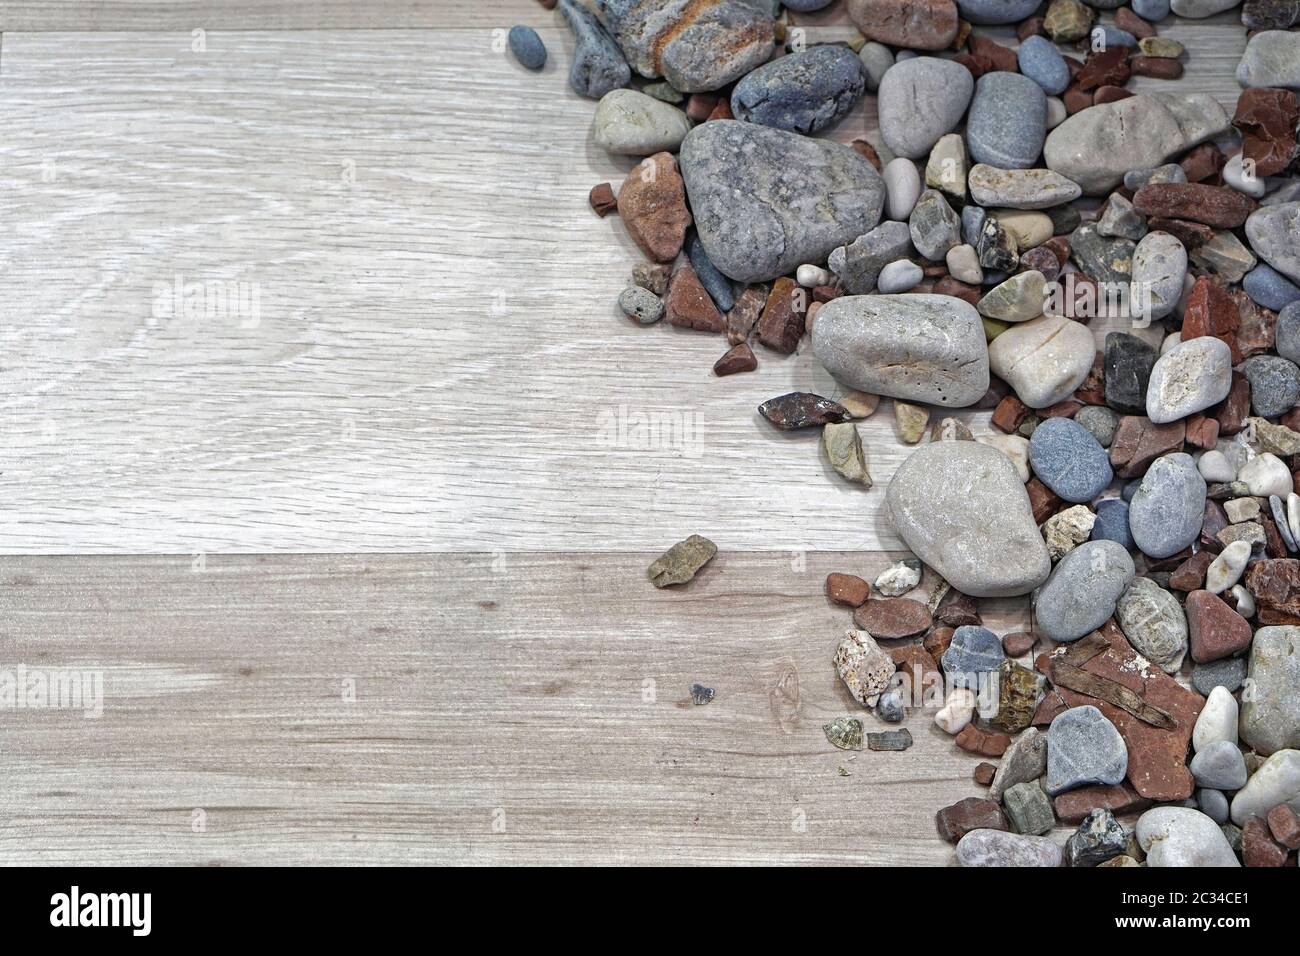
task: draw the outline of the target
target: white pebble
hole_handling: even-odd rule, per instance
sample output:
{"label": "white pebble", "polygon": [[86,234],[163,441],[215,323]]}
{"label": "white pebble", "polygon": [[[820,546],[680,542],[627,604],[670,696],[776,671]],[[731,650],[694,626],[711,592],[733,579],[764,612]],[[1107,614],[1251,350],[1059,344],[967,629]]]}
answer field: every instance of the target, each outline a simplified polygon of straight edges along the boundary
{"label": "white pebble", "polygon": [[1009,434],[994,434],[987,436],[977,436],[976,441],[996,448],[1004,454],[1015,466],[1022,482],[1028,482],[1030,477],[1029,466],[1029,440],[1019,435]]}
{"label": "white pebble", "polygon": [[1262,198],[1267,190],[1265,180],[1253,174],[1247,177],[1243,164],[1243,155],[1239,152],[1228,160],[1222,172],[1223,179],[1226,184],[1236,190],[1256,199]]}
{"label": "white pebble", "polygon": [[956,735],[971,722],[976,702],[975,692],[966,688],[954,688],[949,693],[942,708],[937,712],[934,718],[936,725],[951,735]]}
{"label": "white pebble", "polygon": [[1237,478],[1246,484],[1251,495],[1259,497],[1267,497],[1271,495],[1286,496],[1294,492],[1294,482],[1290,471],[1282,461],[1271,453],[1264,453],[1247,462],[1241,469]]}
{"label": "white pebble", "polygon": [[1238,705],[1233,695],[1220,685],[1212,690],[1194,725],[1192,739],[1194,752],[1200,752],[1212,744],[1221,741],[1236,743],[1238,736]]}
{"label": "white pebble", "polygon": [[887,195],[888,218],[895,221],[907,221],[922,192],[922,184],[916,165],[911,160],[901,157],[893,160],[884,167],[882,175]]}
{"label": "white pebble", "polygon": [[1286,513],[1288,529],[1291,533],[1294,540],[1300,543],[1300,496],[1293,492],[1287,496]]}
{"label": "white pebble", "polygon": [[1215,449],[1204,452],[1198,461],[1198,469],[1203,478],[1208,482],[1222,483],[1234,481],[1237,475],[1237,471],[1225,454],[1221,451]]}
{"label": "white pebble", "polygon": [[889,567],[875,579],[874,586],[878,592],[888,597],[898,597],[914,589],[919,585],[921,578],[920,567],[914,564],[910,566],[905,562],[897,562]]}
{"label": "white pebble", "polygon": [[796,272],[796,279],[799,285],[808,288],[824,285],[829,285],[832,281],[832,276],[827,270],[813,264],[805,264],[799,266]]}
{"label": "white pebble", "polygon": [[1238,584],[1231,589],[1232,596],[1236,599],[1236,612],[1244,618],[1248,619],[1254,616],[1256,609],[1254,597],[1244,585]]}
{"label": "white pebble", "polygon": [[923,280],[923,271],[920,266],[908,260],[897,260],[886,265],[881,271],[877,279],[877,291],[882,294],[893,294],[905,292],[913,288]]}
{"label": "white pebble", "polygon": [[975,248],[969,244],[959,244],[949,249],[946,255],[946,263],[951,277],[959,281],[975,285],[983,284],[983,274]]}
{"label": "white pebble", "polygon": [[1160,348],[1160,354],[1163,355],[1182,341],[1181,336],[1181,332],[1173,332],[1168,335],[1162,340]]}
{"label": "white pebble", "polygon": [[1046,127],[1049,131],[1060,125],[1067,118],[1068,114],[1066,107],[1062,100],[1057,97],[1047,97],[1047,122]]}
{"label": "white pebble", "polygon": [[1251,555],[1251,544],[1243,540],[1231,542],[1210,564],[1206,574],[1205,589],[1213,594],[1219,594],[1233,587],[1241,578]]}

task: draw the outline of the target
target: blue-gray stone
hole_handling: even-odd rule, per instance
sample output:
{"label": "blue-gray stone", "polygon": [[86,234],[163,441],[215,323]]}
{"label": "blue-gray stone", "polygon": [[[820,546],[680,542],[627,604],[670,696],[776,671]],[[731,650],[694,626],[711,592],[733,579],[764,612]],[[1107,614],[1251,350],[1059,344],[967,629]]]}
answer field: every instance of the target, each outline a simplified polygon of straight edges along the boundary
{"label": "blue-gray stone", "polygon": [[735,302],[734,292],[730,280],[717,269],[710,260],[698,235],[693,233],[688,246],[688,254],[691,264],[701,283],[721,312],[725,313],[731,310]]}
{"label": "blue-gray stone", "polygon": [[1239,368],[1250,383],[1251,403],[1256,415],[1266,418],[1275,418],[1288,411],[1300,401],[1300,367],[1288,359],[1273,355],[1259,355],[1247,359]]}
{"label": "blue-gray stone", "polygon": [[612,90],[627,86],[631,78],[631,70],[619,46],[605,30],[592,12],[574,0],[559,0],[559,9],[575,35],[576,44],[569,76],[569,85],[577,94],[598,100]]}
{"label": "blue-gray stone", "polygon": [[1159,22],[1167,18],[1170,12],[1170,0],[1133,0],[1132,5],[1133,11],[1146,20],[1153,22]]}
{"label": "blue-gray stone", "polygon": [[1269,506],[1277,530],[1284,542],[1288,551],[1293,552],[1297,551],[1297,542],[1290,531],[1285,505],[1279,495],[1269,495]]}
{"label": "blue-gray stone", "polygon": [[962,18],[973,24],[982,25],[997,25],[1018,23],[1033,14],[1041,4],[1041,0],[957,0],[957,5],[961,13]]}
{"label": "blue-gray stone", "polygon": [[1156,559],[1167,558],[1190,546],[1198,537],[1204,518],[1207,485],[1190,455],[1179,452],[1157,458],[1150,466],[1130,504],[1130,529],[1135,543],[1144,554]]}
{"label": "blue-gray stone", "polygon": [[1109,540],[1097,540],[1083,543],[1062,557],[1045,583],[1033,593],[1033,608],[1039,632],[1050,640],[1060,643],[1075,641],[1098,628],[1115,613],[1117,603],[1135,575],[1135,565],[1128,551],[1119,543]]}
{"label": "blue-gray stone", "polygon": [[1065,710],[1053,720],[1048,730],[1048,766],[1043,789],[1054,796],[1076,787],[1095,784],[1119,784],[1127,774],[1128,752],[1122,736],[1112,723],[1095,707],[1086,705]]}
{"label": "blue-gray stone", "polygon": [[1219,740],[1209,745],[1195,755],[1189,764],[1189,768],[1198,786],[1220,790],[1237,790],[1245,786],[1249,776],[1242,753],[1235,741]]}
{"label": "blue-gray stone", "polygon": [[1091,540],[1109,540],[1117,542],[1128,550],[1132,550],[1135,546],[1129,527],[1129,504],[1121,498],[1109,498],[1098,502],[1095,508],[1096,518],[1091,535]]}
{"label": "blue-gray stone", "polygon": [[964,243],[977,247],[987,215],[986,209],[977,205],[971,204],[964,207],[961,214],[962,236]]}
{"label": "blue-gray stone", "polygon": [[1134,479],[1123,486],[1121,493],[1122,497],[1125,501],[1130,503],[1141,486],[1141,479]]}
{"label": "blue-gray stone", "polygon": [[784,0],[784,6],[793,11],[798,12],[813,12],[822,9],[830,4],[833,0]]}
{"label": "blue-gray stone", "polygon": [[1245,275],[1242,284],[1247,295],[1256,303],[1264,308],[1274,311],[1280,311],[1293,302],[1300,300],[1300,288],[1266,264],[1262,263]]}
{"label": "blue-gray stone", "polygon": [[1216,686],[1222,686],[1232,694],[1243,685],[1247,671],[1247,659],[1243,657],[1223,659],[1208,663],[1194,665],[1191,676],[1191,683],[1197,692],[1207,697]]}
{"label": "blue-gray stone", "polygon": [[1275,348],[1278,354],[1292,362],[1300,364],[1300,301],[1284,307],[1279,314],[1275,335]]}
{"label": "blue-gray stone", "polygon": [[1064,91],[1069,84],[1070,78],[1069,68],[1063,56],[1054,44],[1045,37],[1034,34],[1022,42],[1018,52],[1018,62],[1021,72],[1032,79],[1049,95],[1056,95]]}
{"label": "blue-gray stone", "polygon": [[906,716],[906,711],[901,694],[897,691],[889,691],[880,695],[877,705],[877,715],[886,722],[895,723],[903,721]]}
{"label": "blue-gray stone", "polygon": [[1126,189],[1135,192],[1142,187],[1149,184],[1174,183],[1187,183],[1186,173],[1181,166],[1175,163],[1169,163],[1161,166],[1130,171],[1124,175],[1123,183]]}
{"label": "blue-gray stone", "polygon": [[1092,810],[1066,842],[1065,853],[1070,867],[1089,867],[1096,866],[1125,852],[1128,846],[1129,833],[1109,809],[1097,808]]}
{"label": "blue-gray stone", "polygon": [[1103,25],[1097,25],[1091,32],[1090,38],[1093,50],[1108,49],[1112,47],[1134,47],[1138,45],[1136,36],[1115,26]]}
{"label": "blue-gray stone", "polygon": [[1088,430],[1070,418],[1054,417],[1042,422],[1034,431],[1029,443],[1029,461],[1037,477],[1062,499],[1074,503],[1090,502],[1104,490],[1113,478],[1113,471],[1106,451]]}
{"label": "blue-gray stone", "polygon": [[736,119],[798,133],[809,134],[819,131],[839,120],[853,108],[865,93],[867,76],[861,61],[853,51],[843,45],[821,45],[777,59],[751,72],[736,85],[730,102]]}
{"label": "blue-gray stone", "polygon": [[507,38],[509,48],[520,64],[529,69],[538,70],[543,68],[547,59],[547,51],[544,43],[535,30],[528,26],[516,25],[509,30]]}
{"label": "blue-gray stone", "polygon": [[1006,657],[1001,641],[995,633],[986,628],[973,625],[965,625],[956,629],[949,646],[942,656],[941,664],[951,686],[975,688],[978,682],[978,675],[990,673],[996,670]]}
{"label": "blue-gray stone", "polygon": [[1042,152],[1046,133],[1047,101],[1043,89],[1033,80],[1021,74],[997,71],[985,74],[978,80],[969,110],[966,134],[968,151],[973,161],[1005,169],[1031,168],[1036,165]]}
{"label": "blue-gray stone", "polygon": [[1217,823],[1221,825],[1229,821],[1230,805],[1224,793],[1220,790],[1201,788],[1196,793],[1196,800],[1199,809]]}

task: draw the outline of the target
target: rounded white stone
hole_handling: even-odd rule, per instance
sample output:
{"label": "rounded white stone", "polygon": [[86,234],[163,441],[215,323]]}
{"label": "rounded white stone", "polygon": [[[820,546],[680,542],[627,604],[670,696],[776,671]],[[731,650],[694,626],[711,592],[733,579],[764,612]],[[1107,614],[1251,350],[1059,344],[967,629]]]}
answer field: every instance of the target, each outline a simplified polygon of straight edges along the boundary
{"label": "rounded white stone", "polygon": [[1198,460],[1198,469],[1204,479],[1208,482],[1224,483],[1234,481],[1237,475],[1237,470],[1224,453],[1216,449],[1212,449],[1203,453]]}
{"label": "rounded white stone", "polygon": [[1229,159],[1225,165],[1222,174],[1225,184],[1236,190],[1256,199],[1262,198],[1266,192],[1266,184],[1264,179],[1253,174],[1247,176],[1243,159],[1243,154],[1239,153]]}
{"label": "rounded white stone", "polygon": [[1241,827],[1253,816],[1264,816],[1275,806],[1285,802],[1300,813],[1300,750],[1284,749],[1274,753],[1261,765],[1249,779],[1245,787],[1237,793],[1232,802],[1231,813],[1233,822]]}
{"label": "rounded white stone", "polygon": [[951,277],[959,281],[975,285],[983,284],[983,272],[979,262],[978,255],[974,247],[968,244],[961,244],[951,248],[946,255],[946,263]]}
{"label": "rounded white stone", "polygon": [[943,705],[936,714],[934,720],[936,725],[951,735],[956,735],[972,721],[976,701],[975,693],[970,689],[958,687],[950,691]]}
{"label": "rounded white stone", "polygon": [[994,434],[986,436],[977,436],[976,441],[998,449],[1012,462],[1021,478],[1022,482],[1026,482],[1030,479],[1029,458],[1029,440],[1019,435],[1011,434]]}
{"label": "rounded white stone", "polygon": [[1249,619],[1255,615],[1256,605],[1253,595],[1242,583],[1232,586],[1230,592],[1236,601],[1236,612],[1244,618]]}
{"label": "rounded white stone", "polygon": [[1239,867],[1240,863],[1218,824],[1211,818],[1198,810],[1185,807],[1163,806],[1146,811],[1137,821],[1135,832],[1139,844],[1147,855],[1147,866],[1152,867],[1199,867],[1210,866]]}
{"label": "rounded white stone", "polygon": [[994,373],[1011,385],[1022,402],[1034,409],[1047,408],[1065,399],[1079,387],[1092,369],[1096,352],[1094,336],[1087,326],[1061,316],[1044,316],[1010,327],[988,345],[990,366]]}
{"label": "rounded white stone", "polygon": [[1203,410],[1223,400],[1231,389],[1232,363],[1231,350],[1225,342],[1211,336],[1204,336],[1181,342],[1158,359],[1150,376],[1146,399],[1147,417],[1155,424],[1171,423]]}
{"label": "rounded white stone", "polygon": [[883,267],[877,279],[877,290],[881,295],[903,293],[917,286],[925,276],[920,266],[906,259],[902,259],[889,263]]}
{"label": "rounded white stone", "polygon": [[660,152],[677,150],[691,128],[690,121],[684,112],[676,107],[643,93],[629,89],[615,89],[603,96],[596,107],[593,119],[593,131],[596,144],[609,152],[622,155],[647,156]]}
{"label": "rounded white stone", "polygon": [[882,174],[886,189],[888,219],[906,222],[922,192],[922,182],[915,163],[908,159],[899,156],[884,166]]}
{"label": "rounded white stone", "polygon": [[1219,594],[1233,587],[1241,578],[1251,554],[1251,544],[1243,539],[1231,543],[1212,561],[1207,570],[1205,588],[1210,593]]}
{"label": "rounded white stone", "polygon": [[1294,492],[1294,482],[1290,471],[1284,462],[1271,453],[1264,453],[1250,460],[1240,469],[1237,478],[1246,484],[1251,495],[1259,497],[1267,497],[1271,495],[1285,496]]}
{"label": "rounded white stone", "polygon": [[1236,743],[1238,736],[1238,723],[1239,711],[1237,702],[1231,693],[1221,685],[1212,690],[1194,725],[1192,741],[1194,751],[1199,753],[1212,744],[1221,741]]}
{"label": "rounded white stone", "polygon": [[833,278],[829,271],[814,264],[804,264],[799,266],[796,272],[796,280],[800,286],[807,288],[831,284]]}

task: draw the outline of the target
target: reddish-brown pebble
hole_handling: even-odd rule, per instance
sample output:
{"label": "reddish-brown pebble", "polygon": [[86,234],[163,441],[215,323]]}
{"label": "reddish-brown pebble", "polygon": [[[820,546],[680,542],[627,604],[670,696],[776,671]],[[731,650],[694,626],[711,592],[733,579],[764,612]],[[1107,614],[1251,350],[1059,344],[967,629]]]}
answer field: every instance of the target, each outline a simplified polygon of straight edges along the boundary
{"label": "reddish-brown pebble", "polygon": [[900,638],[918,634],[930,627],[932,618],[929,609],[920,602],[905,598],[887,598],[876,600],[869,600],[855,611],[854,620],[857,626],[867,631],[877,638],[886,639]]}
{"label": "reddish-brown pebble", "polygon": [[1130,33],[1139,39],[1153,37],[1157,35],[1156,29],[1151,23],[1144,19],[1127,7],[1120,7],[1114,11],[1115,23],[1117,27]]}
{"label": "reddish-brown pebble", "polygon": [[719,358],[713,368],[714,373],[719,377],[740,373],[752,371],[757,368],[757,359],[748,343],[741,342],[730,349]]}
{"label": "reddish-brown pebble", "polygon": [[1204,143],[1191,150],[1179,162],[1190,183],[1206,182],[1216,185],[1221,183],[1221,173],[1227,161],[1226,155],[1214,143]]}
{"label": "reddish-brown pebble", "polygon": [[1068,114],[1073,115],[1094,105],[1094,97],[1092,91],[1086,91],[1072,85],[1063,93],[1062,98]]}
{"label": "reddish-brown pebble", "polygon": [[1090,54],[1086,59],[1083,68],[1075,75],[1073,86],[1084,91],[1094,91],[1103,86],[1111,86],[1122,87],[1131,75],[1129,48],[1121,46],[1113,46],[1104,50]]}
{"label": "reddish-brown pebble", "polygon": [[1044,409],[1040,409],[1036,413],[1040,419],[1057,418],[1072,418],[1083,407],[1083,403],[1068,399]]}
{"label": "reddish-brown pebble", "polygon": [[1283,560],[1269,559],[1255,561],[1248,565],[1244,578],[1245,585],[1256,600],[1258,623],[1268,625],[1300,625],[1300,560],[1288,559]]}
{"label": "reddish-brown pebble", "polygon": [[1035,636],[1029,632],[1019,631],[1006,634],[1002,640],[1004,651],[1009,657],[1015,658],[1020,657],[1030,652],[1036,643]]}
{"label": "reddish-brown pebble", "polygon": [[1212,336],[1225,342],[1232,351],[1232,363],[1237,365],[1242,359],[1236,336],[1240,323],[1240,312],[1232,297],[1219,282],[1208,276],[1200,276],[1196,281],[1188,297],[1180,337],[1182,341],[1204,336]]}
{"label": "reddish-brown pebble", "polygon": [[961,53],[954,57],[954,61],[965,67],[972,75],[974,79],[978,79],[985,74],[993,71],[993,63],[985,57],[979,57],[969,53]]}
{"label": "reddish-brown pebble", "polygon": [[1166,57],[1140,56],[1131,57],[1130,64],[1132,74],[1143,77],[1176,80],[1182,77],[1184,72],[1183,64],[1177,59]]}
{"label": "reddish-brown pebble", "polygon": [[1029,480],[1025,487],[1030,499],[1031,509],[1035,522],[1040,525],[1057,512],[1062,503],[1061,499],[1036,477]]}
{"label": "reddish-brown pebble", "polygon": [[828,598],[836,603],[854,608],[860,607],[870,597],[870,586],[868,582],[854,575],[834,572],[827,575],[825,586],[825,591]]}
{"label": "reddish-brown pebble", "polygon": [[923,639],[922,645],[924,649],[936,662],[940,660],[950,645],[955,632],[954,628],[944,626],[934,628]]}
{"label": "reddish-brown pebble", "polygon": [[1240,227],[1259,204],[1254,199],[1234,189],[1190,182],[1186,183],[1159,183],[1146,185],[1137,191],[1132,201],[1137,211],[1145,215],[1186,219],[1223,229]]}
{"label": "reddish-brown pebble", "polygon": [[697,122],[702,122],[706,121],[715,108],[719,100],[718,96],[708,93],[693,93],[688,98],[685,110],[689,118]]}
{"label": "reddish-brown pebble", "polygon": [[1008,830],[1007,820],[998,802],[990,799],[969,797],[939,811],[936,815],[936,823],[939,834],[945,840],[951,843],[955,843],[968,832],[978,829]]}
{"label": "reddish-brown pebble", "polygon": [[1274,88],[1244,89],[1239,97],[1232,124],[1242,133],[1242,158],[1254,161],[1256,176],[1274,176],[1286,169],[1297,156],[1296,128],[1300,120],[1300,99],[1294,91]]}
{"label": "reddish-brown pebble", "polygon": [[1192,659],[1198,663],[1206,663],[1232,656],[1245,649],[1251,643],[1252,633],[1250,623],[1234,611],[1216,595],[1204,590],[1198,590],[1188,594],[1185,605]]}
{"label": "reddish-brown pebble", "polygon": [[1033,248],[1020,255],[1019,272],[1036,271],[1041,272],[1047,282],[1055,282],[1060,273],[1061,264],[1055,252],[1044,245]]}
{"label": "reddish-brown pebble", "polygon": [[1072,825],[1080,823],[1095,809],[1107,809],[1116,814],[1133,813],[1143,810],[1150,806],[1152,801],[1143,797],[1127,783],[1111,785],[1092,785],[1079,788],[1057,796],[1053,802],[1053,808],[1060,823]]}
{"label": "reddish-brown pebble", "polygon": [[593,210],[602,218],[617,209],[618,202],[609,183],[601,183],[591,189],[589,196],[589,202]]}
{"label": "reddish-brown pebble", "polygon": [[1280,804],[1269,811],[1266,818],[1270,831],[1274,839],[1283,846],[1289,849],[1300,849],[1300,814],[1286,803]]}
{"label": "reddish-brown pebble", "polygon": [[974,767],[973,776],[973,780],[978,785],[986,787],[990,786],[997,770],[996,765],[986,762],[981,762]]}
{"label": "reddish-brown pebble", "polygon": [[1180,564],[1171,574],[1169,580],[1169,585],[1171,589],[1189,593],[1203,588],[1208,567],[1216,555],[1212,553],[1202,551],[1195,554]]}
{"label": "reddish-brown pebble", "polygon": [[972,34],[968,37],[967,44],[969,50],[972,55],[987,59],[992,64],[994,71],[1019,72],[1018,57],[1016,52],[981,34]]}
{"label": "reddish-brown pebble", "polygon": [[943,691],[942,685],[943,679],[942,672],[935,658],[921,644],[905,644],[889,648],[888,652],[898,671],[902,673],[909,682],[904,694],[911,694],[913,700],[922,700],[922,694],[932,687],[941,698]]}
{"label": "reddish-brown pebble", "polygon": [[737,299],[726,319],[727,339],[733,346],[747,341],[760,317],[767,298],[767,290],[761,286],[747,286]]}
{"label": "reddish-brown pebble", "polygon": [[813,287],[813,299],[815,303],[826,303],[842,295],[842,289],[837,285],[822,285]]}
{"label": "reddish-brown pebble", "polygon": [[1230,524],[1225,511],[1219,503],[1208,498],[1205,505],[1202,529],[1197,543],[1199,550],[1212,552],[1216,554],[1222,551],[1224,545],[1216,536]]}
{"label": "reddish-brown pebble", "polygon": [[804,319],[807,303],[807,293],[789,278],[781,277],[774,282],[757,327],[757,338],[767,348],[783,354],[794,353],[804,333]]}
{"label": "reddish-brown pebble", "polygon": [[1286,863],[1287,849],[1276,842],[1273,838],[1266,820],[1256,816],[1250,818],[1242,828],[1242,862],[1248,867],[1281,867]]}
{"label": "reddish-brown pebble", "polygon": [[935,294],[947,295],[959,298],[973,305],[982,298],[982,290],[978,287],[964,283],[949,276],[945,276],[936,282],[933,290]]}
{"label": "reddish-brown pebble", "polygon": [[1212,228],[1201,223],[1192,222],[1187,220],[1158,217],[1151,217],[1148,221],[1148,227],[1150,231],[1161,231],[1168,232],[1185,245],[1189,250],[1197,248],[1210,240],[1214,237],[1215,232]]}
{"label": "reddish-brown pebble", "polygon": [[981,620],[978,610],[978,601],[973,597],[952,590],[949,594],[949,599],[934,612],[934,619],[937,624],[954,628],[962,626],[980,624]]}
{"label": "reddish-brown pebble", "polygon": [[1075,398],[1087,404],[1094,405],[1106,405],[1105,399],[1104,376],[1104,353],[1099,351],[1094,360],[1093,366],[1083,383],[1075,392]]}
{"label": "reddish-brown pebble", "polygon": [[732,111],[729,99],[726,96],[719,98],[717,104],[709,115],[706,121],[729,120],[734,119],[734,115]]}
{"label": "reddish-brown pebble", "polygon": [[979,729],[973,724],[968,724],[956,737],[954,741],[958,747],[968,752],[989,757],[999,757],[1003,755],[1010,743],[1009,735],[998,732],[989,732]]}
{"label": "reddish-brown pebble", "polygon": [[1115,430],[1109,451],[1110,461],[1117,475],[1122,478],[1136,477],[1145,473],[1148,466],[1157,458],[1168,453],[1180,451],[1185,440],[1186,426],[1184,420],[1158,425],[1143,416],[1122,416]]}
{"label": "reddish-brown pebble", "polygon": [[847,9],[848,16],[863,35],[870,39],[891,46],[917,50],[941,50],[950,45],[958,34],[959,24],[958,10],[953,0],[848,0]]}
{"label": "reddish-brown pebble", "polygon": [[1202,414],[1196,414],[1186,419],[1186,442],[1198,448],[1207,450],[1215,447],[1219,434],[1219,422]]}
{"label": "reddish-brown pebble", "polygon": [[1244,357],[1272,350],[1275,344],[1276,329],[1278,318],[1277,314],[1254,303],[1244,290],[1238,288],[1231,291],[1231,295],[1239,310],[1240,322],[1236,336],[1239,350]]}
{"label": "reddish-brown pebble", "polygon": [[700,282],[694,270],[684,263],[672,276],[665,302],[665,314],[670,323],[675,326],[710,332],[722,332],[725,327],[725,321],[711,298]]}
{"label": "reddish-brown pebble", "polygon": [[631,237],[648,257],[659,262],[672,262],[681,251],[692,218],[687,207],[684,183],[672,154],[664,152],[647,158],[630,172],[618,194],[618,210]]}
{"label": "reddish-brown pebble", "polygon": [[1017,37],[1022,42],[1033,36],[1045,34],[1043,17],[1030,17],[1020,23],[1017,29]]}
{"label": "reddish-brown pebble", "polygon": [[1241,431],[1244,426],[1245,419],[1250,413],[1250,389],[1249,382],[1241,373],[1234,371],[1228,396],[1218,405],[1210,410],[1219,424],[1220,436],[1232,436]]}
{"label": "reddish-brown pebble", "polygon": [[867,141],[859,138],[851,143],[851,147],[870,162],[878,172],[882,171],[882,163],[878,153],[874,146]]}
{"label": "reddish-brown pebble", "polygon": [[1015,396],[1008,396],[1003,398],[994,411],[990,421],[992,425],[1007,434],[1014,434],[1030,412],[1029,408]]}
{"label": "reddish-brown pebble", "polygon": [[1119,101],[1132,97],[1134,93],[1122,87],[1113,85],[1102,85],[1092,95],[1092,105],[1102,105]]}

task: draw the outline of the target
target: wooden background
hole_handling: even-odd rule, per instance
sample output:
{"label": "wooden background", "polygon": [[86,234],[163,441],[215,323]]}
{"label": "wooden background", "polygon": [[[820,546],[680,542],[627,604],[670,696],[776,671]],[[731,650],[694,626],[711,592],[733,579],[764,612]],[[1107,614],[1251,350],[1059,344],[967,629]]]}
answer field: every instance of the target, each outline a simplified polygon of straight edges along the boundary
{"label": "wooden background", "polygon": [[[587,189],[631,168],[591,143],[592,106],[564,85],[573,44],[557,15],[528,0],[396,2],[8,2],[1,8],[0,321],[0,665],[102,670],[106,712],[98,721],[59,711],[0,711],[0,862],[791,862],[946,863],[951,851],[933,834],[933,811],[972,793],[971,759],[914,714],[910,753],[845,755],[827,745],[819,725],[852,709],[828,663],[847,618],[820,595],[828,570],[875,574],[901,544],[880,514],[884,484],[901,458],[888,403],[864,426],[876,489],[849,487],[821,463],[814,436],[780,436],[755,416],[758,402],[791,389],[838,393],[810,356],[760,354],[759,372],[718,381],[709,369],[726,344],[716,336],[626,323],[613,304],[639,257],[616,218],[598,220],[585,205]],[[1182,89],[1211,90],[1231,109],[1244,30],[1231,16],[1161,27],[1192,52]],[[658,551],[692,531],[710,536],[724,551],[697,583],[669,594],[648,587],[643,570]],[[186,319],[160,313],[158,298],[177,282],[245,282],[259,310]],[[500,52],[496,31],[519,21],[538,26],[552,53],[545,71],[531,75]],[[873,97],[832,132],[840,140],[875,134]],[[838,6],[808,20],[811,40],[849,36]],[[719,690],[704,709],[682,703],[696,679]],[[670,427],[647,446],[634,436],[646,417]],[[988,610],[1003,630],[1024,621],[1012,604]]]}

